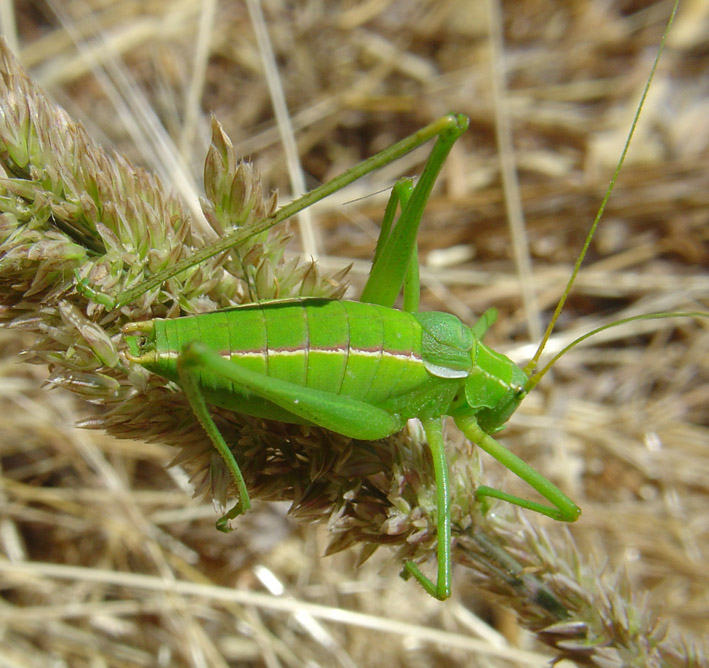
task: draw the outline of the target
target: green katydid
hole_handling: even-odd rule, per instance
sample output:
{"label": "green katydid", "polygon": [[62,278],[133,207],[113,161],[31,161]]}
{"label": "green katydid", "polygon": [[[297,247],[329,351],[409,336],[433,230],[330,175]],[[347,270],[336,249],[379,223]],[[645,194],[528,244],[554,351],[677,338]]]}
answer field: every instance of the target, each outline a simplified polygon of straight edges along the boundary
{"label": "green katydid", "polygon": [[[528,500],[484,485],[476,490],[477,499],[497,498],[562,521],[576,521],[581,511],[561,490],[493,438],[546,371],[530,375],[545,345],[551,326],[532,362],[523,370],[506,357],[483,345],[482,338],[496,318],[494,311],[487,311],[472,328],[448,313],[420,312],[416,238],[424,207],[447,154],[468,125],[465,116],[448,115],[248,228],[242,228],[115,299],[94,292],[82,281],[78,289],[109,308],[125,304],[174,275],[269,228],[356,179],[436,137],[436,142],[415,188],[409,180],[397,182],[387,207],[370,274],[359,301],[338,301],[308,298],[251,304],[199,315],[132,323],[123,328],[130,352],[127,359],[181,385],[195,414],[229,469],[238,490],[238,503],[217,522],[220,529],[227,529],[228,521],[250,509],[249,495],[237,462],[210,415],[208,404],[263,418],[320,426],[354,439],[373,440],[401,431],[410,417],[422,422],[432,456],[437,496],[437,576],[434,584],[412,561],[405,564],[404,575],[416,578],[428,593],[442,600],[450,595],[451,565],[451,528],[446,457],[442,430],[444,417],[450,416],[469,440],[477,444],[541,494],[548,504]],[[576,274],[578,264],[554,315],[553,326]],[[403,311],[393,305],[403,290]]]}
{"label": "green katydid", "polygon": [[[494,311],[487,311],[471,329],[450,313],[418,312],[419,294],[416,240],[423,209],[447,154],[468,125],[467,117],[449,115],[344,175],[335,185],[359,177],[365,169],[375,168],[437,135],[437,139],[416,187],[407,179],[396,184],[387,207],[370,275],[359,302],[316,299],[279,300],[193,316],[131,323],[122,328],[128,338],[129,360],[181,385],[196,415],[230,470],[240,495],[237,503],[218,523],[219,529],[250,508],[249,495],[237,463],[210,415],[207,403],[250,415],[323,427],[354,439],[367,440],[383,438],[401,430],[410,418],[421,419],[433,459],[437,495],[438,573],[435,585],[412,561],[405,564],[405,574],[415,577],[430,594],[442,600],[450,596],[451,534],[447,469],[442,418],[450,415],[464,434],[537,490],[551,505],[531,501],[485,486],[476,491],[478,498],[495,497],[567,522],[577,519],[581,510],[553,484],[492,438],[518,406],[527,391],[528,376],[514,362],[484,345],[481,340],[496,318]],[[277,215],[248,232],[254,234],[282,219]],[[108,305],[114,305],[82,284],[81,290]],[[403,287],[404,311],[392,308]],[[138,294],[153,286],[151,281],[137,287]],[[133,294],[120,296],[119,304],[135,298]],[[325,184],[317,195],[330,191],[332,184]]]}

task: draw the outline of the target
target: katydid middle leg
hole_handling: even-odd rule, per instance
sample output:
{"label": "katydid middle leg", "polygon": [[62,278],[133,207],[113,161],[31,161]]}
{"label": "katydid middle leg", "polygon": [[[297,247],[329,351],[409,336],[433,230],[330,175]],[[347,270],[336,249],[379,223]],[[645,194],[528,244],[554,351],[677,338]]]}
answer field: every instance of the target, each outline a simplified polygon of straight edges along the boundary
{"label": "katydid middle leg", "polygon": [[437,579],[435,585],[428,577],[423,574],[418,565],[411,561],[405,563],[403,574],[405,578],[411,576],[415,578],[430,595],[440,600],[444,600],[450,597],[451,589],[451,573],[452,569],[451,550],[452,533],[451,528],[449,479],[445,448],[445,443],[442,432],[442,418],[437,418],[422,421],[428,444],[432,455],[436,488],[437,518],[436,528],[437,534]]}

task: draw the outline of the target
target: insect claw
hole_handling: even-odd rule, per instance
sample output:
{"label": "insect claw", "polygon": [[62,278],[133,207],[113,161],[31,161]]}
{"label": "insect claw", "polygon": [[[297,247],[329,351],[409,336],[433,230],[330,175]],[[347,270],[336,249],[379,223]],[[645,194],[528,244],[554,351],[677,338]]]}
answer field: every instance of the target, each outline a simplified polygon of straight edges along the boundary
{"label": "insect claw", "polygon": [[234,530],[229,526],[227,517],[223,516],[216,521],[216,529],[223,533],[229,533]]}
{"label": "insect claw", "polygon": [[234,519],[239,516],[245,513],[248,508],[245,508],[243,501],[238,501],[233,508],[226,513],[216,521],[216,526],[217,530],[223,533],[229,533],[234,530],[229,524],[230,520]]}

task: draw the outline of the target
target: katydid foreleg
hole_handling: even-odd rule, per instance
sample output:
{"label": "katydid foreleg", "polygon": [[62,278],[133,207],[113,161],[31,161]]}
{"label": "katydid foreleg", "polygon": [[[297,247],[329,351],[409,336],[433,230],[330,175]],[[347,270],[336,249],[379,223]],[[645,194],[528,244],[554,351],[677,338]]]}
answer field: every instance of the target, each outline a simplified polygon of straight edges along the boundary
{"label": "katydid foreleg", "polygon": [[508,469],[527,483],[554,506],[548,506],[519,497],[488,486],[479,486],[476,490],[476,498],[483,499],[487,497],[500,499],[521,507],[540,513],[559,521],[573,522],[577,520],[581,511],[558,487],[480,428],[474,415],[456,418],[455,422],[468,439],[496,459]]}

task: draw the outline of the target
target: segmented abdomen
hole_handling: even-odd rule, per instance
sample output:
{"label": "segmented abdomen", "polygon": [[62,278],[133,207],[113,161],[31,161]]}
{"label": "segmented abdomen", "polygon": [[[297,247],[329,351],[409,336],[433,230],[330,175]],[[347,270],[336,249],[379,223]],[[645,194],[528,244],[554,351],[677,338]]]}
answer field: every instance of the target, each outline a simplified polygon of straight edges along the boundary
{"label": "segmented abdomen", "polygon": [[[198,339],[234,362],[258,372],[303,386],[360,399],[376,405],[416,387],[429,377],[421,361],[421,326],[411,314],[393,309],[359,302],[316,299],[304,299],[251,305],[195,316],[155,322],[155,341],[163,363],[173,365],[177,355],[185,343]],[[240,392],[231,383],[204,373],[200,379],[205,390]]]}

